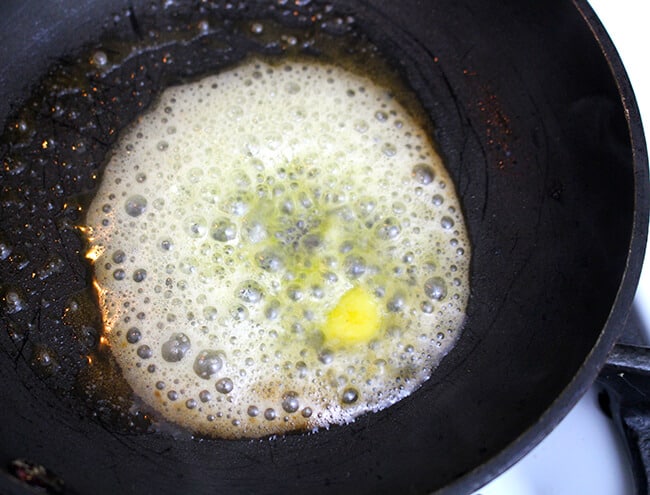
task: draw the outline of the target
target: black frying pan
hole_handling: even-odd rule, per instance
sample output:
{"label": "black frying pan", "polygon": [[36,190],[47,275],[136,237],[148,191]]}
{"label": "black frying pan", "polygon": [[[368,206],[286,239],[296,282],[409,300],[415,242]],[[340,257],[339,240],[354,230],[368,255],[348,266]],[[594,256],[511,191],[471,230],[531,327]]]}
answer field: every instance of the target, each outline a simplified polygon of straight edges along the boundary
{"label": "black frying pan", "polygon": [[[240,2],[55,1],[3,2],[0,24],[0,120],[10,129],[38,81],[56,66],[75,74],[76,57],[88,43],[123,47],[144,43],[154,30],[209,19],[231,49],[223,60],[218,39],[203,49],[171,40],[164,49],[174,56],[170,67],[153,63],[163,51],[144,52],[131,59],[134,81],[102,90],[121,99],[120,110],[96,114],[96,127],[82,127],[91,142],[85,159],[61,168],[66,152],[49,145],[33,152],[28,163],[11,161],[12,153],[26,140],[7,129],[0,150],[4,168],[0,172],[0,276],[2,295],[0,319],[0,467],[25,475],[13,461],[24,458],[48,468],[52,476],[40,482],[52,493],[390,493],[463,493],[478,488],[519,459],[556,425],[591,384],[615,342],[631,304],[645,246],[648,215],[647,157],[637,106],[620,62],[604,31],[585,2],[550,1],[544,2],[448,0],[388,2],[334,1],[328,9],[314,1]],[[260,15],[270,16],[288,29],[360,32],[376,45],[419,96],[435,128],[435,137],[463,201],[473,246],[472,289],[465,332],[459,343],[420,390],[383,412],[363,416],[353,424],[324,431],[256,441],[221,441],[168,433],[146,433],[145,419],[117,417],[110,407],[91,407],[74,393],[77,376],[84,371],[81,356],[98,336],[81,334],[60,313],[69,297],[83,292],[90,278],[78,233],[74,230],[75,210],[94,189],[104,155],[120,130],[137,112],[138,101],[145,108],[162,87],[233,62],[259,48],[244,41],[238,28]],[[42,121],[31,139],[38,139],[43,126],[64,140],[83,126],[66,125],[66,107]],[[32,493],[5,471],[0,481],[3,493]],[[61,102],[74,106],[76,99],[62,93],[57,101],[41,100],[42,115]],[[64,261],[55,275],[40,277],[53,257]],[[262,48],[281,55],[281,45]]]}

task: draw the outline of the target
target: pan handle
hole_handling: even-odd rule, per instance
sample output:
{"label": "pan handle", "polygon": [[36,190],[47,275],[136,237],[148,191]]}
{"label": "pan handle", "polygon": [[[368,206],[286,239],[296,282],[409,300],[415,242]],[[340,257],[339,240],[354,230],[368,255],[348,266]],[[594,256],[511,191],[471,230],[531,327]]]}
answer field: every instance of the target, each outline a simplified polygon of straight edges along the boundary
{"label": "pan handle", "polygon": [[650,491],[650,347],[626,344],[617,344],[611,353],[606,364],[597,380],[606,392],[600,396],[602,409],[612,418],[625,441],[638,495],[649,495]]}

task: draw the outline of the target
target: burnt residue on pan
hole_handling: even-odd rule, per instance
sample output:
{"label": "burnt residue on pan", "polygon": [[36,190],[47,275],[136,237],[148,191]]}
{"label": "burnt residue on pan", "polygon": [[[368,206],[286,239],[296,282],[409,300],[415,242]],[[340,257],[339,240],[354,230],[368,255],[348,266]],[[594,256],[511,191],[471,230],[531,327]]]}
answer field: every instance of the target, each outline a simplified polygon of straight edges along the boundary
{"label": "burnt residue on pan", "polygon": [[0,142],[0,319],[2,327],[2,343],[15,360],[26,360],[35,374],[77,408],[81,400],[98,421],[116,431],[145,432],[161,425],[143,406],[132,407],[135,400],[102,339],[102,322],[92,284],[92,271],[82,233],[85,211],[102,177],[102,168],[121,130],[148,108],[164,88],[230,67],[251,54],[263,57],[317,57],[346,65],[349,69],[369,72],[388,87],[395,88],[396,96],[431,130],[429,118],[418,114],[411,93],[402,89],[404,75],[410,86],[425,88],[420,72],[409,70],[409,58],[400,52],[387,29],[377,30],[376,21],[368,27],[379,36],[369,39],[363,24],[345,10],[314,2],[231,4],[227,2],[204,2],[199,8],[169,2],[138,15],[132,7],[122,11],[105,24],[102,39],[75,54],[65,56],[49,68],[27,99],[15,108],[4,129]]}

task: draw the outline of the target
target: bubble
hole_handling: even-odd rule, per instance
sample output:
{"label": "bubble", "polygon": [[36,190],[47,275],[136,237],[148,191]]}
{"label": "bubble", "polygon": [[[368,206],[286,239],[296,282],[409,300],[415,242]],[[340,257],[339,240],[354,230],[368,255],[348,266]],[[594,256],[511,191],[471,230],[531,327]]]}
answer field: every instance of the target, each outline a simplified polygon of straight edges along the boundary
{"label": "bubble", "polygon": [[256,406],[252,405],[247,408],[247,412],[248,416],[253,417],[255,417],[259,415],[259,408]]}
{"label": "bubble", "polygon": [[140,330],[136,327],[133,327],[128,330],[126,334],[126,338],[127,342],[131,344],[135,344],[139,342],[141,339],[142,335]]}
{"label": "bubble", "polygon": [[208,379],[217,374],[222,369],[224,357],[223,353],[215,350],[202,350],[197,356],[194,362],[193,369],[196,375],[204,379]]}
{"label": "bubble", "polygon": [[21,296],[15,291],[10,290],[5,293],[4,298],[4,304],[7,314],[14,314],[19,312],[23,310],[25,304]]}
{"label": "bubble", "polygon": [[348,388],[343,391],[343,393],[341,397],[341,401],[345,404],[351,404],[356,402],[358,398],[358,394],[359,395],[357,390],[353,388]]}
{"label": "bubble", "polygon": [[124,280],[126,276],[126,272],[122,269],[116,269],[113,273],[113,277],[114,279],[119,281]]}
{"label": "bubble", "polygon": [[392,211],[396,214],[401,215],[405,213],[407,208],[406,209],[406,205],[403,204],[405,203],[398,202],[394,202],[392,206]]}
{"label": "bubble", "polygon": [[145,212],[147,204],[146,198],[140,195],[134,195],[129,197],[125,203],[124,207],[127,214],[132,217],[137,217],[141,215]]}
{"label": "bubble", "polygon": [[153,356],[153,352],[149,346],[147,345],[140,345],[137,350],[137,354],[140,358],[144,359],[148,359],[152,357]]}
{"label": "bubble", "polygon": [[432,167],[425,163],[417,163],[412,169],[411,175],[416,182],[423,185],[427,185],[433,182],[435,177],[435,173]]}
{"label": "bubble", "polygon": [[256,244],[266,239],[268,235],[265,226],[260,222],[255,221],[246,224],[244,228],[245,233],[247,238],[251,243]]}
{"label": "bubble", "polygon": [[331,364],[333,361],[334,355],[332,351],[327,349],[324,349],[319,353],[318,358],[319,361],[324,364]]}
{"label": "bubble", "polygon": [[346,254],[353,250],[354,244],[350,241],[344,241],[339,247],[339,253],[344,254]]}
{"label": "bubble", "polygon": [[454,222],[453,219],[447,216],[444,216],[441,220],[441,224],[442,228],[447,230],[452,228],[454,226]]}
{"label": "bubble", "polygon": [[353,125],[355,130],[360,133],[364,133],[368,131],[369,127],[368,123],[364,120],[358,119],[360,120],[355,120]]}
{"label": "bubble", "polygon": [[248,320],[249,316],[249,312],[247,308],[241,305],[237,305],[229,311],[230,316],[233,320],[238,322]]}
{"label": "bubble", "polygon": [[294,301],[300,301],[303,297],[303,292],[301,287],[296,285],[292,285],[287,288],[287,294],[290,299]]}
{"label": "bubble", "polygon": [[207,233],[208,229],[206,220],[200,216],[195,215],[190,217],[186,220],[186,232],[193,238],[199,238],[204,237]]}
{"label": "bubble", "polygon": [[246,199],[239,196],[227,198],[220,204],[220,208],[225,212],[235,216],[242,217],[249,211],[250,205]]}
{"label": "bubble", "polygon": [[193,184],[200,182],[203,178],[204,172],[203,174],[203,169],[198,167],[195,167],[190,169],[187,173],[187,179]]}
{"label": "bubble", "polygon": [[123,263],[126,259],[126,254],[121,250],[115,250],[111,258],[114,263],[119,264]]}
{"label": "bubble", "polygon": [[201,402],[205,403],[210,401],[212,398],[212,397],[211,393],[207,390],[202,390],[199,394],[199,398]]}
{"label": "bubble", "polygon": [[263,25],[260,23],[256,22],[251,25],[251,32],[255,34],[261,34],[263,31]]}
{"label": "bubble", "polygon": [[202,20],[198,22],[197,26],[198,30],[202,33],[207,33],[209,30],[209,22],[206,20]]}
{"label": "bubble", "polygon": [[291,391],[284,395],[282,403],[282,407],[286,412],[291,413],[296,412],[300,407],[296,392]]}
{"label": "bubble", "polygon": [[309,418],[311,417],[313,412],[311,408],[310,407],[306,407],[302,409],[301,415],[305,418]]}
{"label": "bubble", "polygon": [[307,377],[308,371],[307,364],[301,361],[297,363],[296,364],[296,369],[298,372],[298,376],[301,378]]}
{"label": "bubble", "polygon": [[314,204],[312,200],[306,193],[302,192],[299,195],[299,202],[302,207],[306,209],[311,209],[314,205]]}
{"label": "bubble", "polygon": [[244,151],[247,155],[251,156],[255,156],[259,154],[260,150],[260,145],[258,137],[252,136],[248,136],[247,140],[244,144]]}
{"label": "bubble", "polygon": [[271,421],[275,419],[276,417],[276,413],[274,409],[272,408],[267,408],[264,412],[264,418],[269,421]]}
{"label": "bubble", "polygon": [[223,394],[227,394],[231,392],[233,389],[233,385],[234,387],[233,381],[229,378],[226,377],[221,379],[216,382],[215,387],[217,391]]}
{"label": "bubble", "polygon": [[167,396],[170,401],[176,401],[178,398],[178,392],[174,391],[175,390],[170,390],[169,392],[168,390]]}
{"label": "bubble", "polygon": [[221,218],[216,221],[212,226],[210,233],[211,237],[216,240],[220,242],[226,242],[231,241],[235,239],[237,234],[237,229],[235,224],[226,218]]}
{"label": "bubble", "polygon": [[274,320],[278,318],[280,314],[280,303],[276,300],[271,300],[264,310],[265,317],[271,320]]}
{"label": "bubble", "polygon": [[380,122],[386,122],[388,119],[388,115],[386,112],[379,110],[380,111],[376,111],[374,115],[376,120]]}
{"label": "bubble", "polygon": [[216,319],[218,312],[216,308],[212,306],[207,306],[203,308],[203,315],[204,319],[209,321],[213,321]]}
{"label": "bubble", "polygon": [[283,267],[283,263],[281,258],[278,253],[271,249],[264,249],[256,254],[256,260],[259,267],[268,272],[274,273],[280,271]]}
{"label": "bubble", "polygon": [[401,226],[398,220],[394,217],[390,217],[383,220],[383,222],[376,227],[376,233],[379,238],[383,240],[390,240],[394,239],[398,237],[401,231]]}
{"label": "bubble", "polygon": [[147,273],[145,269],[136,269],[133,273],[133,280],[138,283],[143,281],[146,279]]}
{"label": "bubble", "polygon": [[315,250],[321,247],[322,241],[321,235],[319,234],[310,233],[303,236],[302,239],[302,244],[307,250],[311,251]]}
{"label": "bubble", "polygon": [[357,212],[361,217],[365,217],[369,215],[374,211],[376,207],[376,203],[375,199],[367,197],[363,197],[359,200]]}
{"label": "bubble", "polygon": [[11,254],[13,250],[13,249],[10,245],[5,242],[1,240],[0,241],[0,261],[3,261],[7,259]]}
{"label": "bubble", "polygon": [[382,152],[385,156],[390,157],[394,157],[397,153],[397,149],[393,144],[389,143],[385,143],[382,147]]}
{"label": "bubble", "polygon": [[441,195],[437,194],[432,196],[432,204],[436,205],[434,206],[439,206],[443,204],[444,200],[444,199]]}
{"label": "bubble", "polygon": [[345,258],[345,272],[349,278],[356,279],[360,277],[365,273],[366,269],[365,261],[361,256],[350,255]]}
{"label": "bubble", "polygon": [[239,299],[245,302],[250,303],[256,303],[260,301],[263,297],[263,290],[260,284],[252,280],[248,280],[241,285],[237,290],[237,295]]}
{"label": "bubble", "polygon": [[164,360],[168,362],[178,362],[185,356],[190,349],[191,346],[189,337],[183,333],[175,333],[170,336],[170,338],[162,344],[161,353]]}
{"label": "bubble", "polygon": [[402,293],[397,293],[388,301],[386,307],[391,312],[399,312],[404,308],[405,304],[405,297]]}
{"label": "bubble", "polygon": [[99,50],[94,53],[92,57],[91,62],[98,67],[102,67],[106,66],[108,62],[108,58],[106,53],[103,51]]}
{"label": "bubble", "polygon": [[447,294],[447,290],[446,283],[444,279],[440,277],[432,277],[427,280],[424,285],[424,291],[427,296],[432,299],[437,300],[441,300],[445,298]]}
{"label": "bubble", "polygon": [[285,214],[290,216],[293,212],[295,208],[292,201],[288,199],[285,199],[280,205],[280,211]]}
{"label": "bubble", "polygon": [[196,260],[192,258],[182,258],[179,264],[180,271],[185,274],[188,275],[195,273],[196,269]]}
{"label": "bubble", "polygon": [[195,399],[191,399],[191,398],[187,400],[186,399],[185,405],[187,409],[194,409],[197,407],[197,403]]}

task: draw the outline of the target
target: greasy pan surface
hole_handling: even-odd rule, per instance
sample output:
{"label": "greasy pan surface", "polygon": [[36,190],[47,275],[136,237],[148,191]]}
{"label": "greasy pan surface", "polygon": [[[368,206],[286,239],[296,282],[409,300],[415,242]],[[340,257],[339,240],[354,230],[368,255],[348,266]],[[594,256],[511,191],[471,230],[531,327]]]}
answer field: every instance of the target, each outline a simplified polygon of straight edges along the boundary
{"label": "greasy pan surface", "polygon": [[[581,3],[559,2],[413,1],[400,2],[333,2],[335,12],[354,16],[356,25],[384,52],[418,94],[436,130],[435,136],[463,202],[473,247],[472,290],[464,336],[425,385],[413,395],[381,413],[366,415],[347,427],[257,441],[197,440],[184,435],[126,433],[53,390],[64,385],[34,365],[40,344],[65,348],[67,338],[56,324],[55,304],[18,312],[6,295],[40,266],[12,269],[10,256],[0,262],[2,301],[0,312],[0,467],[20,456],[43,464],[63,478],[69,493],[283,493],[424,493],[442,489],[454,493],[475,489],[515,461],[559,421],[595,377],[627,314],[640,268],[647,221],[647,160],[640,127],[636,107],[619,63],[606,39],[600,45],[585,18],[591,12]],[[143,2],[88,2],[6,2],[0,41],[0,122],[5,122],[51,64],[63,63],[84,43],[94,41],[107,27],[136,42],[148,32]],[[21,191],[36,191],[53,165],[45,159],[32,166],[40,175],[0,170],[0,239],[16,253],[27,253],[41,237],[24,225],[54,225],[76,275],[67,281],[46,279],[29,290],[55,301],[81,290],[87,279],[79,245],[60,218],[62,209],[43,207],[48,191],[23,199]],[[101,172],[102,145],[86,166]],[[159,5],[162,18],[179,7],[174,1]],[[151,83],[153,91],[175,77],[161,77]],[[316,8],[311,1],[296,2],[296,10]],[[4,491],[21,493],[6,477]],[[74,172],[82,178],[92,175],[85,169]],[[29,183],[24,190],[15,185],[23,179]]]}

